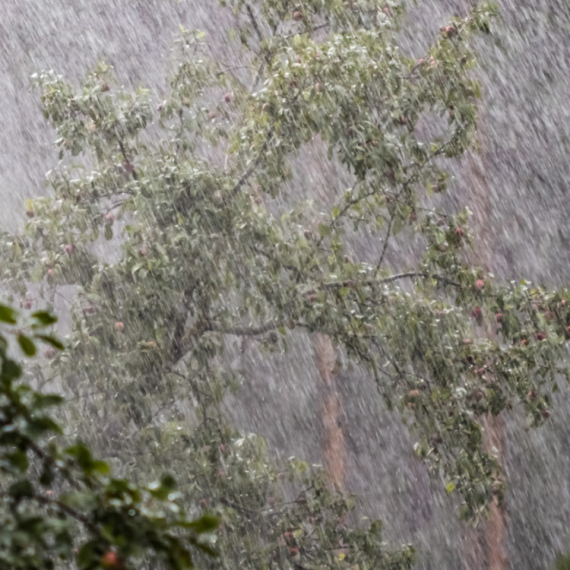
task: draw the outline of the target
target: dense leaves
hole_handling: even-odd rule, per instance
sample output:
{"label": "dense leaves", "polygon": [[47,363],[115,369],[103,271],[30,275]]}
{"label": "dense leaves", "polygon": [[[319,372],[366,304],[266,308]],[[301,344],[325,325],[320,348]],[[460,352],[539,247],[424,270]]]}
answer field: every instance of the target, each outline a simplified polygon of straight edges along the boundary
{"label": "dense leaves", "polygon": [[[36,353],[36,342],[48,339],[48,344],[59,344],[53,337],[37,332],[56,321],[54,317],[44,311],[31,314],[30,322],[22,324],[32,335],[4,326],[0,335],[0,565],[7,570],[68,568],[73,559],[78,569],[104,568],[117,570],[132,567],[133,559],[165,560],[168,568],[179,570],[193,567],[190,547],[213,554],[209,537],[218,525],[218,518],[207,514],[191,522],[184,515],[174,479],[168,476],[146,487],[138,486],[124,479],[112,478],[109,464],[93,457],[88,447],[79,442],[68,448],[59,447],[56,442],[63,429],[53,418],[53,409],[64,401],[59,395],[39,393],[21,380],[23,368],[10,356],[6,335],[16,335],[19,346],[28,357]],[[3,321],[9,325],[18,325],[17,312],[2,305]]]}
{"label": "dense leaves", "polygon": [[[494,8],[484,3],[444,26],[423,58],[411,58],[398,47],[398,28],[402,11],[396,2],[375,0],[233,1],[224,4],[236,14],[237,65],[210,60],[202,33],[183,29],[175,50],[176,67],[165,99],[156,105],[148,90],[125,91],[114,83],[110,68],[101,64],[77,87],[50,71],[34,77],[46,118],[56,130],[61,162],[47,175],[53,195],[28,203],[25,233],[4,238],[1,251],[3,281],[28,304],[42,305],[68,285],[74,286],[70,312],[74,324],[64,352],[52,358],[49,381],[57,379],[72,398],[70,425],[79,434],[90,434],[101,455],[118,459],[126,474],[151,473],[164,464],[180,478],[183,497],[212,507],[224,520],[218,545],[227,564],[250,568],[284,567],[409,568],[414,556],[409,548],[390,554],[380,546],[378,523],[368,530],[348,530],[345,517],[351,502],[326,487],[319,472],[274,468],[255,438],[244,438],[227,427],[222,410],[227,389],[236,387],[240,377],[224,358],[230,338],[249,337],[268,350],[282,347],[299,331],[329,335],[339,352],[367,368],[388,406],[398,408],[417,434],[417,452],[462,500],[462,515],[473,520],[485,514],[492,499],[502,500],[503,484],[494,451],[484,444],[484,419],[520,405],[535,425],[547,420],[570,329],[570,293],[545,291],[526,282],[501,284],[472,263],[468,210],[451,213],[439,195],[453,187],[445,165],[475,146],[478,87],[470,44],[473,34],[488,33]],[[306,148],[322,148],[341,177],[322,175],[326,194],[321,204],[295,191],[296,171]],[[292,494],[278,509],[279,475],[290,470]],[[393,248],[413,242],[419,254],[403,263]],[[112,240],[115,256],[97,254],[105,240]],[[0,307],[0,319],[11,323],[11,309]],[[34,352],[24,336],[17,340],[25,353]],[[39,299],[24,297],[35,281]]]}

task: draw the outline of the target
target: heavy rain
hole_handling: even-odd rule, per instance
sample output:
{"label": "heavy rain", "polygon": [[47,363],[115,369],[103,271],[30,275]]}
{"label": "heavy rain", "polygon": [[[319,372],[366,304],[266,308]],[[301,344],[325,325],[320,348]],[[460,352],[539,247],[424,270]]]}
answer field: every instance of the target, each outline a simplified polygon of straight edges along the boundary
{"label": "heavy rain", "polygon": [[0,570],[179,570],[190,568],[267,570],[570,569],[570,409],[568,379],[570,324],[570,234],[566,222],[569,167],[570,5],[566,0],[504,0],[498,4],[465,0],[3,0],[0,21],[0,122]]}

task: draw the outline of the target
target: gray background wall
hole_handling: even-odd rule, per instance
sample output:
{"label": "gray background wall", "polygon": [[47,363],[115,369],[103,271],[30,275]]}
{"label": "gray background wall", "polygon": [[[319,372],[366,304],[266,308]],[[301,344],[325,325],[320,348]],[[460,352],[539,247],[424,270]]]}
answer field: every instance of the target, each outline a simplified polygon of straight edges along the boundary
{"label": "gray background wall", "polygon": [[[570,227],[567,223],[570,136],[570,4],[565,0],[505,0],[500,3],[502,16],[490,38],[477,42],[485,93],[481,105],[481,155],[469,157],[455,166],[457,202],[466,203],[474,212],[474,222],[480,236],[478,251],[483,264],[503,278],[523,276],[544,284],[566,285],[570,271]],[[51,145],[54,136],[41,117],[37,95],[28,91],[29,74],[48,67],[75,79],[100,58],[112,64],[124,85],[142,84],[160,92],[164,87],[167,55],[180,23],[207,31],[214,53],[225,59],[232,57],[225,33],[232,26],[232,17],[212,0],[189,0],[179,3],[167,0],[3,0],[0,15],[0,228],[15,230],[23,218],[23,199],[45,193],[43,175],[57,160]],[[466,563],[466,552],[471,548],[474,534],[458,524],[456,507],[414,457],[408,432],[380,406],[371,378],[359,370],[343,370],[337,380],[344,404],[342,420],[349,448],[348,488],[366,497],[363,513],[384,519],[388,540],[416,542],[421,554],[420,568],[488,568],[483,550],[476,553],[477,562]],[[511,568],[545,569],[558,549],[570,548],[570,428],[566,420],[570,407],[567,394],[561,394],[554,419],[538,431],[526,432],[518,415],[507,418],[506,456],[510,487],[507,499],[508,551]],[[262,358],[252,350],[235,357],[235,364],[250,370],[249,379],[237,401],[235,419],[242,427],[265,435],[274,451],[285,456],[295,454],[315,462],[321,461],[320,397],[314,360],[301,337],[293,354]],[[415,8],[404,33],[404,44],[417,53],[449,15],[464,13],[472,1],[424,0]],[[300,167],[301,194],[319,191],[323,171],[307,160]]]}

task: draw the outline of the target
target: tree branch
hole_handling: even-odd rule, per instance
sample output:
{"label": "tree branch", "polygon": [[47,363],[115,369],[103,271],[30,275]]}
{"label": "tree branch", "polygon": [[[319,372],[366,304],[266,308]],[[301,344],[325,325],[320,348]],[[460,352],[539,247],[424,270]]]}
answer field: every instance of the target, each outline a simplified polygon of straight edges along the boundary
{"label": "tree branch", "polygon": [[273,134],[273,126],[268,131],[266,138],[257,156],[253,162],[247,170],[243,174],[234,187],[231,191],[231,195],[237,194],[246,183],[255,171],[262,159],[263,155],[267,149],[270,141]]}

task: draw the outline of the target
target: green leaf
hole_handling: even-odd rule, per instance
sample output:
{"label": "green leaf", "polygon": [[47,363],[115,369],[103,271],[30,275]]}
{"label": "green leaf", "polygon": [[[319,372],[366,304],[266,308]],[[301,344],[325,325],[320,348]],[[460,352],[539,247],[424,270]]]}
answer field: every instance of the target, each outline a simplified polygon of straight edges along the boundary
{"label": "green leaf", "polygon": [[44,417],[32,418],[34,419],[30,420],[29,427],[30,431],[35,431],[39,435],[45,432],[51,432],[60,434],[63,433],[61,428],[55,421],[45,415]]}
{"label": "green leaf", "polygon": [[96,461],[92,461],[90,471],[93,472],[97,472],[102,475],[108,475],[111,473],[111,469],[109,465],[105,462],[100,460],[94,460]]}
{"label": "green leaf", "polygon": [[64,346],[58,339],[51,335],[49,335],[35,334],[34,337],[50,345],[54,348],[58,350],[64,350]]}
{"label": "green leaf", "polygon": [[101,549],[100,539],[95,539],[86,543],[80,548],[75,561],[80,569],[94,568],[96,563],[99,566],[98,562],[101,556],[100,548]]}
{"label": "green leaf", "polygon": [[38,322],[38,326],[48,326],[57,322],[57,318],[48,312],[46,311],[35,311],[31,316]]}
{"label": "green leaf", "polygon": [[182,521],[175,523],[175,525],[181,527],[195,530],[198,533],[208,533],[214,530],[219,527],[220,522],[219,518],[213,515],[205,515],[200,518],[194,521]]}
{"label": "green leaf", "polygon": [[3,380],[11,380],[19,378],[22,374],[22,370],[21,366],[14,361],[10,359],[4,359],[2,363],[2,371],[1,375]]}
{"label": "green leaf", "polygon": [[18,343],[23,352],[28,356],[34,356],[36,353],[36,347],[33,341],[28,337],[20,333],[17,338]]}
{"label": "green leaf", "polygon": [[17,311],[5,305],[0,304],[0,322],[4,322],[10,324],[17,324]]}
{"label": "green leaf", "polygon": [[318,227],[318,230],[321,237],[325,237],[331,234],[331,229],[329,225],[321,223]]}
{"label": "green leaf", "polygon": [[34,395],[34,408],[39,409],[59,405],[63,403],[65,399],[61,396],[56,394],[40,394],[38,393]]}
{"label": "green leaf", "polygon": [[30,480],[26,479],[22,479],[14,483],[8,488],[8,492],[14,499],[19,500],[23,498],[30,497],[34,495],[34,488]]}
{"label": "green leaf", "polygon": [[6,455],[5,458],[8,462],[12,466],[22,473],[26,471],[29,465],[27,455],[25,451],[15,451],[14,453]]}

